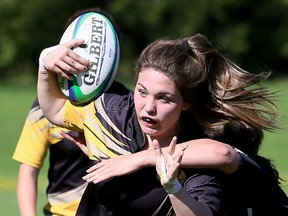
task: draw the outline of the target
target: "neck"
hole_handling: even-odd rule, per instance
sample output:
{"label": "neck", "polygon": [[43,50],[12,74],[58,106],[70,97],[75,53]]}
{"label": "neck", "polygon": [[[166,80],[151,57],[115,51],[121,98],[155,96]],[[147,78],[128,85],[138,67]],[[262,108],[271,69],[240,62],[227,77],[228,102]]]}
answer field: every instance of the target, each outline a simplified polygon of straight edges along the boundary
{"label": "neck", "polygon": [[146,140],[146,149],[153,149],[153,145],[152,140],[156,139],[159,143],[161,147],[164,147],[169,146],[171,141],[174,136],[178,136],[178,135],[180,131],[180,126],[181,125],[177,126],[174,131],[170,133],[166,133],[166,135],[160,136],[152,136],[146,135],[147,139]]}

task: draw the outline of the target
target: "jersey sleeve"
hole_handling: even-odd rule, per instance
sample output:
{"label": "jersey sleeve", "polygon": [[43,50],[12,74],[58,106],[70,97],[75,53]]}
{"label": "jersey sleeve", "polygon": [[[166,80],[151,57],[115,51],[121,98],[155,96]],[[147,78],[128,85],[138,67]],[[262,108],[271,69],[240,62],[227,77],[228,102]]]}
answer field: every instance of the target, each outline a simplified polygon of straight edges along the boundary
{"label": "jersey sleeve", "polygon": [[238,179],[242,179],[238,187],[240,188],[242,193],[244,193],[246,198],[249,205],[259,209],[264,212],[266,212],[261,215],[288,215],[288,198],[287,196],[278,183],[273,173],[261,166],[249,157],[243,153],[239,152],[241,159],[241,164],[239,168],[233,176],[236,183]]}
{"label": "jersey sleeve", "polygon": [[19,139],[12,158],[15,160],[35,168],[41,168],[49,147],[49,131],[51,124],[44,116],[41,109],[38,105],[32,107],[27,117]]}
{"label": "jersey sleeve", "polygon": [[[222,181],[215,172],[206,170],[198,170],[198,173],[190,176],[184,183],[183,186],[195,201],[193,205],[197,212],[203,215],[218,215],[222,210],[222,202],[221,198],[223,195]],[[206,212],[209,207],[210,213]]]}
{"label": "jersey sleeve", "polygon": [[[68,100],[67,99],[64,105],[63,122],[63,126],[68,129],[75,131],[82,132],[83,130],[83,124],[87,107],[91,106],[90,105],[84,106],[75,106]],[[89,103],[92,104],[94,103]]]}

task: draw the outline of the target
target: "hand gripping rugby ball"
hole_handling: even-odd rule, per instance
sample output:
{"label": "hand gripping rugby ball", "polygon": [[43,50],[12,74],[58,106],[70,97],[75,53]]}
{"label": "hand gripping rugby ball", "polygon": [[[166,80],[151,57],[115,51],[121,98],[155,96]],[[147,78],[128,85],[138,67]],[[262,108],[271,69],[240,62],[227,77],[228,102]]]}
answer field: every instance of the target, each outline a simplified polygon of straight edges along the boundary
{"label": "hand gripping rugby ball", "polygon": [[117,72],[120,58],[120,50],[118,36],[111,22],[102,14],[94,12],[90,12],[81,15],[74,20],[66,29],[60,41],[60,44],[67,42],[75,38],[83,39],[85,40],[84,44],[73,48],[73,51],[80,55],[82,57],[90,61],[93,65],[86,71],[81,72],[77,75],[74,75],[74,79],[71,81],[59,76],[58,77],[59,86],[69,100],[76,104],[86,104],[98,97],[109,88],[113,81]]}

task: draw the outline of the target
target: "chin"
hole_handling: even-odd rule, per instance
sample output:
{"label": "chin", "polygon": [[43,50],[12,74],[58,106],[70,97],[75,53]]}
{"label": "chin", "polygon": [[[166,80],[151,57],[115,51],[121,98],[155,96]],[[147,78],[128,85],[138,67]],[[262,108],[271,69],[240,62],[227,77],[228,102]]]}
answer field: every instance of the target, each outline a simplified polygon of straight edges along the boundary
{"label": "chin", "polygon": [[142,130],[146,135],[151,136],[155,136],[155,133],[157,133],[157,131],[153,129],[145,127],[141,127]]}

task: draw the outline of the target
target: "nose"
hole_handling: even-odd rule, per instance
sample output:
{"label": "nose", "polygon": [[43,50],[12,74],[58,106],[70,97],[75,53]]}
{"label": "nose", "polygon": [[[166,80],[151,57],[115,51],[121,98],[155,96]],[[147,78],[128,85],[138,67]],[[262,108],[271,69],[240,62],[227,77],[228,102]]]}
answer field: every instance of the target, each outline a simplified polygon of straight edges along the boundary
{"label": "nose", "polygon": [[148,114],[153,115],[155,115],[157,110],[156,107],[156,103],[154,99],[150,98],[151,99],[146,100],[145,105],[145,110]]}

